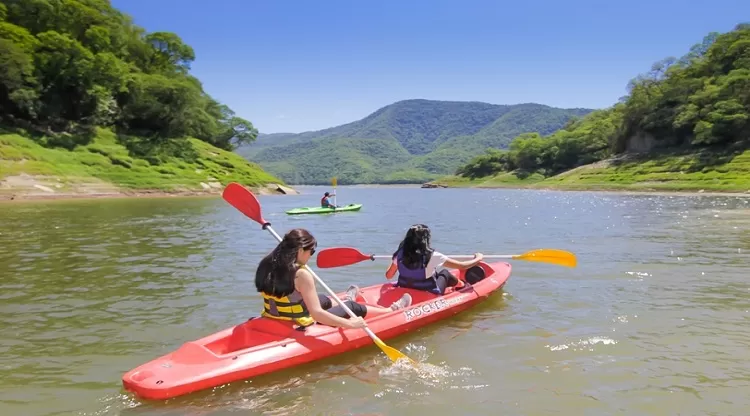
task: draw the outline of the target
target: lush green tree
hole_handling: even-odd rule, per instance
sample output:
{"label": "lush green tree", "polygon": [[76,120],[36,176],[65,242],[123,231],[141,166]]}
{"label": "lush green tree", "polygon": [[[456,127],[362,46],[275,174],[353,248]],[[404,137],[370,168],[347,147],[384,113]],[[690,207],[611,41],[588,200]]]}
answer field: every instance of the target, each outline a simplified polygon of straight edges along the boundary
{"label": "lush green tree", "polygon": [[232,149],[241,144],[253,142],[257,136],[257,131],[250,122],[235,115],[232,110],[216,101],[205,92],[199,80],[189,74],[190,66],[196,57],[194,50],[177,35],[169,32],[147,32],[134,24],[130,17],[113,8],[109,0],[0,0],[0,121],[39,131],[48,136],[82,131],[97,126],[116,128],[124,141],[144,151],[144,147],[174,148],[188,145],[187,137],[194,137],[225,149]]}
{"label": "lush green tree", "polygon": [[613,107],[591,113],[580,119],[571,120],[560,130],[546,137],[529,133],[520,135],[514,139],[507,154],[489,152],[474,159],[458,170],[457,174],[469,177],[482,177],[504,171],[516,170],[521,174],[536,172],[549,175],[606,158],[612,155],[630,150],[634,138],[649,138],[653,149],[691,147],[697,149],[712,147],[724,151],[729,147],[744,148],[750,145],[750,24],[740,24],[726,34],[710,33],[679,60],[671,57],[655,63],[649,72],[635,77],[628,85],[628,94]]}

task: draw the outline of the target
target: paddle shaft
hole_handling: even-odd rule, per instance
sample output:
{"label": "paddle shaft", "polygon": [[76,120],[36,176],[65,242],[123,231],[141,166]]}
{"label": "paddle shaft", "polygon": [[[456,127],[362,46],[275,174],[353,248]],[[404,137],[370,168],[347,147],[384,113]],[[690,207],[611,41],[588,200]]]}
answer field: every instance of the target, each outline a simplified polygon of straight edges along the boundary
{"label": "paddle shaft", "polygon": [[[355,318],[356,316],[346,305],[343,301],[341,301],[338,297],[322,280],[315,272],[306,265],[304,266],[312,275],[316,280],[347,313],[350,317]],[[270,232],[275,239],[279,242],[283,241],[282,240],[281,236],[276,233],[270,225],[271,224],[267,224],[262,227]],[[366,325],[363,329],[376,343],[382,343],[382,342]]]}
{"label": "paddle shaft", "polygon": [[337,192],[336,188],[337,184],[337,178],[334,177],[332,181],[332,182],[334,193],[333,198],[334,196],[334,206],[338,207],[337,206]]}
{"label": "paddle shaft", "polygon": [[[317,261],[318,266],[323,268],[340,267],[358,263],[367,260],[373,261],[377,259],[391,259],[394,255],[367,255],[354,248],[346,247],[333,247],[335,248],[325,249],[318,254]],[[547,263],[570,267],[576,267],[577,262],[574,254],[567,251],[556,249],[535,249],[522,254],[506,255],[483,255],[483,259],[490,259],[497,258]],[[461,259],[468,259],[473,264],[477,262],[476,258],[472,255],[449,255],[448,258]]]}
{"label": "paddle shaft", "polygon": [[[515,255],[483,255],[483,258],[511,258],[515,257]],[[458,259],[465,258],[470,259],[474,258],[474,255],[446,255],[446,257],[454,258]],[[373,259],[392,259],[393,255],[375,255],[370,257]]]}

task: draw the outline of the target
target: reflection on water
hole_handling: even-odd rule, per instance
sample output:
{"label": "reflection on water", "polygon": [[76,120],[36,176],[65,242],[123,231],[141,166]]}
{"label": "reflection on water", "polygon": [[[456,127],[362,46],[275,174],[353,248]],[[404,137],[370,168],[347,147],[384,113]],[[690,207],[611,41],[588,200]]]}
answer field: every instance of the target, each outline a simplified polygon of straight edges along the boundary
{"label": "reflection on water", "polygon": [[[280,234],[293,227],[307,227],[319,241],[319,247],[351,246],[372,254],[391,254],[411,223],[428,223],[433,230],[433,246],[448,254],[513,254],[544,247],[572,250],[578,256],[579,268],[569,269],[536,263],[513,262],[513,275],[503,291],[472,310],[387,343],[424,363],[418,370],[391,364],[375,346],[281,372],[162,402],[142,402],[121,391],[119,378],[128,370],[185,343],[256,316],[261,306],[252,284],[256,262],[274,246],[273,238],[218,198],[110,200],[5,204],[0,211],[0,325],[0,414],[163,415],[296,414],[371,415],[425,413],[433,415],[484,414],[500,409],[505,414],[744,414],[750,377],[750,337],[746,329],[750,315],[750,286],[746,273],[750,250],[750,198],[631,195],[521,191],[343,187],[340,201],[364,203],[362,212],[288,217],[282,211],[315,203],[319,188],[300,196],[260,197],[265,216]],[[363,286],[380,282],[387,263],[365,262],[353,267],[320,270],[320,276],[336,291],[354,283]]]}

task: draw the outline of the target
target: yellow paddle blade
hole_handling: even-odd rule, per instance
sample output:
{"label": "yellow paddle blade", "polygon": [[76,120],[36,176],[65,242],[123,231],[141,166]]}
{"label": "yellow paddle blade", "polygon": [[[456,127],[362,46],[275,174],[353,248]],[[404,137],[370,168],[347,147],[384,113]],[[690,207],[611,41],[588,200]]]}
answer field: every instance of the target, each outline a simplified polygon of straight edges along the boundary
{"label": "yellow paddle blade", "polygon": [[512,257],[513,259],[549,263],[569,267],[576,267],[577,263],[577,259],[573,253],[567,251],[556,249],[539,249],[533,250],[520,255],[516,255]]}
{"label": "yellow paddle blade", "polygon": [[418,364],[416,362],[407,356],[396,349],[387,345],[381,340],[377,336],[374,340],[376,345],[385,353],[392,362],[396,362],[401,359],[407,360],[410,364],[414,365]]}
{"label": "yellow paddle blade", "polygon": [[335,177],[333,177],[331,182],[333,187],[336,187],[337,185],[337,178]]}

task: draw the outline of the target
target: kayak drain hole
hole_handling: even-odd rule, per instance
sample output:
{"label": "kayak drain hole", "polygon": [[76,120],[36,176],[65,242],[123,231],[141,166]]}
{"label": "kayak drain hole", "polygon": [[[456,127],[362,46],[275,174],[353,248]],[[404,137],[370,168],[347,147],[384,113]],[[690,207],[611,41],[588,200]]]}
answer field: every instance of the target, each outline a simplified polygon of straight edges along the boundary
{"label": "kayak drain hole", "polygon": [[238,359],[238,356],[235,356],[231,359],[234,360]]}
{"label": "kayak drain hole", "polygon": [[158,385],[163,383],[163,380],[159,380],[154,383]]}

